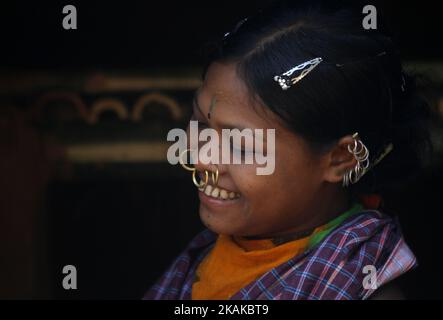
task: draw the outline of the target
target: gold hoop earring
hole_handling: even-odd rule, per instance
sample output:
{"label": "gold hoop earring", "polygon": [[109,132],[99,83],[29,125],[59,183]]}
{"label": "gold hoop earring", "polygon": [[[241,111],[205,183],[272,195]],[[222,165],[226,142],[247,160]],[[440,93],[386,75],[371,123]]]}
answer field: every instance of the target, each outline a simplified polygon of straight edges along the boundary
{"label": "gold hoop earring", "polygon": [[[205,181],[200,180],[200,182],[198,182],[196,176],[197,170],[194,170],[192,174],[192,178],[194,185],[198,188],[202,188],[206,186],[208,182],[209,176],[209,174],[207,170],[203,171],[205,172]],[[202,183],[203,181],[203,185]]]}
{"label": "gold hoop earring", "polygon": [[179,161],[181,165],[185,170],[190,171],[196,171],[195,167],[191,167],[187,165],[186,165],[182,158],[183,158],[183,156],[186,152],[191,151],[193,150],[191,149],[187,149],[185,150],[181,153],[179,157]]}

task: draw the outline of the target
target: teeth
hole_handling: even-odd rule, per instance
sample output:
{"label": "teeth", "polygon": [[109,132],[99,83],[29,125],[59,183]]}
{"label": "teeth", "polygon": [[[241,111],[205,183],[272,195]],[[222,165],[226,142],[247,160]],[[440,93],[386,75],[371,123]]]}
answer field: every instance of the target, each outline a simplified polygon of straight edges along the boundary
{"label": "teeth", "polygon": [[222,199],[225,200],[238,198],[240,195],[237,193],[233,192],[217,187],[214,188],[212,185],[206,185],[206,187],[204,188],[199,188],[199,190],[203,192],[208,196],[218,199]]}
{"label": "teeth", "polygon": [[219,195],[220,189],[216,187],[216,189],[215,187],[211,194],[212,197],[217,198]]}
{"label": "teeth", "polygon": [[211,196],[212,188],[212,186],[211,185],[207,185],[205,189],[205,191],[204,191],[207,196]]}
{"label": "teeth", "polygon": [[220,192],[220,198],[224,199],[224,200],[228,199],[228,192],[226,190],[222,189]]}

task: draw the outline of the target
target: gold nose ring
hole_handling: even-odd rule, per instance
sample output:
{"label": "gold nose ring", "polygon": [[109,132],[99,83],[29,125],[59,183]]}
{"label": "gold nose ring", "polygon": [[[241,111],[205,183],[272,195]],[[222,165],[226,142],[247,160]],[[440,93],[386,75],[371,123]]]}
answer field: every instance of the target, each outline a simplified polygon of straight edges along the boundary
{"label": "gold nose ring", "polygon": [[[186,149],[180,154],[179,161],[183,168],[188,171],[192,171],[192,180],[194,184],[197,188],[202,188],[206,186],[208,182],[209,178],[209,173],[206,169],[204,172],[205,176],[204,182],[203,180],[197,181],[197,170],[195,167],[191,167],[185,164],[185,161],[183,161],[183,155],[184,155],[189,151],[193,151],[190,149]],[[217,180],[218,182],[218,169],[217,172],[216,177],[214,177],[214,173],[212,173],[212,178]]]}
{"label": "gold nose ring", "polygon": [[212,170],[211,173],[211,175],[214,187],[215,185],[216,187],[218,182],[219,176],[219,174],[218,167],[215,172],[215,174]]}
{"label": "gold nose ring", "polygon": [[187,149],[185,150],[180,154],[179,161],[183,168],[188,171],[193,171],[197,170],[193,167],[191,167],[185,164],[185,162],[183,160],[183,155],[187,153],[185,152],[192,151],[191,149]]}
{"label": "gold nose ring", "polygon": [[198,182],[196,176],[197,170],[194,170],[192,174],[192,178],[194,185],[198,188],[202,188],[206,186],[208,182],[209,174],[207,170],[204,171],[205,175],[205,179],[203,183],[203,180],[200,180],[200,182]]}

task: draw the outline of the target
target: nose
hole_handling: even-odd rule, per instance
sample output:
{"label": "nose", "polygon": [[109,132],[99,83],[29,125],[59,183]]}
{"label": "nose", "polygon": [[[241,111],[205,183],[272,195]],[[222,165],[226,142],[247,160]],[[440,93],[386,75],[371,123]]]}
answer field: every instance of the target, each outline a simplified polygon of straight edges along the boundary
{"label": "nose", "polygon": [[[195,163],[195,168],[200,176],[201,180],[205,178],[205,171],[207,171],[210,179],[214,185],[216,185],[220,176],[226,172],[226,166],[221,164],[221,147],[216,142],[211,140],[207,142],[200,141],[198,148],[198,152],[194,152],[193,155]],[[218,150],[218,157],[217,153],[213,153],[214,150]]]}

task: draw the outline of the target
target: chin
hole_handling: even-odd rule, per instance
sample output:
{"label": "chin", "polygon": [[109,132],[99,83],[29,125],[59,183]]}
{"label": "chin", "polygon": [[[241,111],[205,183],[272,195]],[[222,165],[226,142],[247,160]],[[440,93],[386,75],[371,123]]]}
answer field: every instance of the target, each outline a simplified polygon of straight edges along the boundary
{"label": "chin", "polygon": [[216,213],[211,212],[205,208],[200,207],[199,215],[202,223],[209,229],[213,232],[217,234],[233,235],[238,233],[238,228],[233,228],[233,221],[230,219],[220,219]]}

